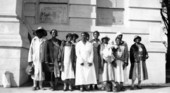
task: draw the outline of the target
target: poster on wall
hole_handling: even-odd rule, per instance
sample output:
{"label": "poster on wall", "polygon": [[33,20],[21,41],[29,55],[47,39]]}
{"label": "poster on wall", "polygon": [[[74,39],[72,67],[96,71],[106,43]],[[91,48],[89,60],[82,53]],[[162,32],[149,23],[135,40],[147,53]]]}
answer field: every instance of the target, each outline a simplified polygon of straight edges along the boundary
{"label": "poster on wall", "polygon": [[68,16],[67,12],[68,14],[67,4],[40,4],[39,17],[40,24],[41,23],[53,23],[60,24],[64,24],[68,23]]}

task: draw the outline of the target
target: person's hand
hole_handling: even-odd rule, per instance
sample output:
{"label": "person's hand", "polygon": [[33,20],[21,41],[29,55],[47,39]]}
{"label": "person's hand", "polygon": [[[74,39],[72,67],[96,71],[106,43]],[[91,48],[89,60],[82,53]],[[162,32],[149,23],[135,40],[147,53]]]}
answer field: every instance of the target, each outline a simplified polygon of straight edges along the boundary
{"label": "person's hand", "polygon": [[84,63],[79,64],[82,66],[84,66]]}
{"label": "person's hand", "polygon": [[89,66],[92,66],[92,63],[88,63]]}
{"label": "person's hand", "polygon": [[64,69],[64,65],[61,65],[61,70],[63,73]]}
{"label": "person's hand", "polygon": [[127,67],[128,64],[126,63],[123,64],[123,68],[124,70],[126,66]]}

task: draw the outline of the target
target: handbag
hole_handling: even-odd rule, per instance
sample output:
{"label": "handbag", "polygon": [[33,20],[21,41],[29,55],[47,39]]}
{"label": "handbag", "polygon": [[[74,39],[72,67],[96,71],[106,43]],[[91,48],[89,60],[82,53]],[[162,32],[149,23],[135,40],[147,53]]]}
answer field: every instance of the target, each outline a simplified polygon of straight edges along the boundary
{"label": "handbag", "polygon": [[34,75],[34,65],[32,64],[30,65],[28,65],[26,69],[26,73],[29,75]]}

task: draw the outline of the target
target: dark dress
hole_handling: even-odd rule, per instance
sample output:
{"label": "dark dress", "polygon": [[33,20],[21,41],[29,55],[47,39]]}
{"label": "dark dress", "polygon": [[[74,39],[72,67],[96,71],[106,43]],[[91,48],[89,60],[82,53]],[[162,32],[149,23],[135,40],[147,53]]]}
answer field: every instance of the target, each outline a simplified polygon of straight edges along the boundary
{"label": "dark dress", "polygon": [[92,40],[91,41],[91,42],[93,45],[94,57],[93,62],[94,60],[94,64],[96,75],[97,80],[99,80],[99,70],[101,67],[101,62],[100,49],[100,45],[101,43],[99,39],[97,41],[94,39]]}
{"label": "dark dress", "polygon": [[143,81],[144,80],[148,79],[148,74],[146,64],[145,62],[147,58],[148,54],[148,53],[145,47],[142,43],[137,44],[139,45],[134,44],[131,46],[130,51],[130,59],[131,63],[130,72],[129,78],[135,80],[133,79],[138,78],[140,81],[143,77]]}

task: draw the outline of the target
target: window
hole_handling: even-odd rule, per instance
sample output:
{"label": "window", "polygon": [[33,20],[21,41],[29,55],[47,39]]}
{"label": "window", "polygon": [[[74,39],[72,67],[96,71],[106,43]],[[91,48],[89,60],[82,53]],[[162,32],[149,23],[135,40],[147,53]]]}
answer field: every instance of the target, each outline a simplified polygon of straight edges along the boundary
{"label": "window", "polygon": [[53,23],[60,24],[67,24],[68,22],[68,0],[41,0],[39,1],[39,5],[38,18],[37,16],[39,23],[51,23],[55,24]]}
{"label": "window", "polygon": [[106,26],[119,25],[123,25],[124,23],[124,0],[97,0],[97,14],[96,25],[99,26]]}

